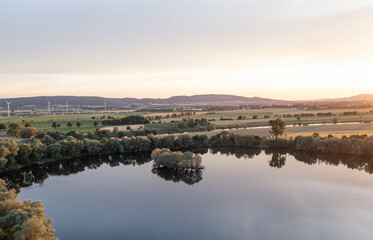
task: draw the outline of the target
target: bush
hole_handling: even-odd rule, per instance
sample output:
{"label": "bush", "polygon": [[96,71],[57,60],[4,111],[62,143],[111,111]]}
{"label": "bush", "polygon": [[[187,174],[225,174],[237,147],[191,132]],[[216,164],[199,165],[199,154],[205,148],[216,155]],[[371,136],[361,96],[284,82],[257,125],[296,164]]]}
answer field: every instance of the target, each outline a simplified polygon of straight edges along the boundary
{"label": "bush", "polygon": [[45,135],[44,132],[39,130],[39,132],[38,130],[35,136],[37,138],[44,138]]}
{"label": "bush", "polygon": [[100,154],[102,149],[103,149],[103,144],[101,142],[93,140],[88,139],[84,139],[84,150],[90,154],[91,155],[96,155]]}
{"label": "bush", "polygon": [[183,135],[179,135],[177,138],[177,144],[179,148],[189,148],[194,146],[194,142],[191,135],[190,134],[187,134]]}
{"label": "bush", "polygon": [[7,128],[5,124],[1,123],[0,126],[0,131],[4,131],[8,129]]}
{"label": "bush", "polygon": [[118,135],[119,138],[123,138],[125,135],[126,134],[122,131],[119,131],[117,135]]}
{"label": "bush", "polygon": [[11,123],[8,128],[7,134],[13,137],[18,137],[20,132],[23,128],[23,126],[21,124],[17,123]]}
{"label": "bush", "polygon": [[216,130],[216,129],[215,125],[208,125],[206,128],[206,130],[210,132]]}
{"label": "bush", "polygon": [[36,136],[37,130],[36,128],[28,127],[24,128],[20,131],[19,135],[20,133],[21,138],[32,138]]}
{"label": "bush", "polygon": [[67,133],[66,136],[66,137],[71,136],[79,140],[82,140],[83,139],[83,135],[82,132],[78,131],[71,131]]}

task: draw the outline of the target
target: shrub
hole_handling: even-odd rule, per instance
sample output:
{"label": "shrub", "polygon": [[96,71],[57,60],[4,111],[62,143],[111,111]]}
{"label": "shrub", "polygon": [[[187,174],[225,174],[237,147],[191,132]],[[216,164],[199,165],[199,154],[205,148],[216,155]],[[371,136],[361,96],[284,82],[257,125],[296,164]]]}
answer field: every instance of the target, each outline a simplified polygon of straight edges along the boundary
{"label": "shrub", "polygon": [[37,138],[44,138],[45,135],[44,132],[39,130],[39,132],[38,130],[35,136]]}
{"label": "shrub", "polygon": [[71,131],[67,133],[66,136],[66,137],[71,136],[79,140],[82,140],[83,139],[83,135],[82,132],[78,131]]}
{"label": "shrub", "polygon": [[216,129],[215,125],[208,125],[206,128],[206,130],[210,132],[216,130]]}
{"label": "shrub", "polygon": [[84,150],[87,152],[91,155],[96,155],[100,154],[102,149],[103,149],[103,144],[100,142],[95,140],[85,139],[84,140]]}
{"label": "shrub", "polygon": [[126,134],[122,131],[119,131],[117,135],[118,135],[119,138],[123,138],[125,135]]}
{"label": "shrub", "polygon": [[0,126],[0,131],[4,131],[7,130],[7,126],[5,124],[1,123]]}
{"label": "shrub", "polygon": [[32,138],[36,136],[37,130],[36,128],[28,127],[24,128],[20,131],[19,135],[20,133],[21,138]]}

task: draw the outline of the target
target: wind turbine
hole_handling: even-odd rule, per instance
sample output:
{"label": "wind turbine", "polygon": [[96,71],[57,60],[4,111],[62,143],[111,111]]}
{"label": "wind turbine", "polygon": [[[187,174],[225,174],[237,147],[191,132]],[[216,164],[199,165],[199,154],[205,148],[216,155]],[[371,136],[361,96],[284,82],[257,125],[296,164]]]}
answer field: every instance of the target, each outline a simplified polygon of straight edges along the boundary
{"label": "wind turbine", "polygon": [[68,114],[68,103],[66,99],[66,114]]}
{"label": "wind turbine", "polygon": [[51,102],[48,100],[47,99],[48,105],[48,115],[51,115],[50,106],[51,106]]}
{"label": "wind turbine", "polygon": [[10,106],[11,102],[6,101],[6,102],[8,106],[8,118],[10,118]]}
{"label": "wind turbine", "polygon": [[107,105],[106,98],[104,103],[105,109],[105,113],[107,110]]}

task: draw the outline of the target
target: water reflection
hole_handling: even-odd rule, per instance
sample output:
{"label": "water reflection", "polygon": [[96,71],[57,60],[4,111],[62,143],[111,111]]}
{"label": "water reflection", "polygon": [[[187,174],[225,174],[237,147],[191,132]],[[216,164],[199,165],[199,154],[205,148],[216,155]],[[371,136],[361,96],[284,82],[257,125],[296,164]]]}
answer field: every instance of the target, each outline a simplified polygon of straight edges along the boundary
{"label": "water reflection", "polygon": [[286,155],[278,153],[273,153],[272,156],[271,160],[269,162],[269,166],[277,168],[281,168],[285,165],[286,159]]}
{"label": "water reflection", "polygon": [[109,155],[93,157],[87,157],[70,160],[64,160],[46,163],[38,166],[28,167],[18,170],[3,174],[0,178],[4,179],[8,185],[9,188],[19,190],[20,188],[32,186],[34,183],[41,184],[50,176],[65,176],[85,171],[87,169],[96,169],[105,164],[109,165],[111,167],[116,167],[121,165],[142,165],[150,161],[150,153],[146,152],[147,153],[141,153],[134,155]]}
{"label": "water reflection", "polygon": [[167,181],[171,181],[176,183],[179,182],[183,182],[189,185],[192,185],[201,181],[202,179],[202,170],[199,169],[195,170],[170,170],[166,168],[154,168],[153,167],[152,172],[153,173]]}
{"label": "water reflection", "polygon": [[[21,188],[30,186],[34,184],[41,184],[50,176],[57,176],[75,174],[90,169],[96,169],[105,164],[112,167],[116,167],[122,165],[142,165],[151,161],[149,152],[132,155],[111,155],[95,157],[88,157],[71,160],[59,161],[47,163],[39,166],[29,167],[7,173],[1,176],[7,183],[9,187],[18,191]],[[295,159],[306,164],[312,165],[317,164],[323,164],[335,166],[344,165],[351,169],[362,171],[373,174],[373,157],[367,157],[346,155],[326,154],[314,153],[299,151],[272,150],[265,150],[264,153],[269,156],[268,163],[270,167],[281,169],[286,166],[286,156],[294,156]],[[151,172],[167,181],[171,181],[176,183],[181,182],[190,185],[198,183],[203,180],[203,170],[193,171],[181,170],[179,171],[153,168]],[[260,149],[230,148],[213,148],[211,149],[203,148],[190,150],[195,153],[201,154],[205,154],[209,151],[213,154],[219,154],[227,156],[233,156],[239,159],[251,159],[260,154],[264,151]]]}

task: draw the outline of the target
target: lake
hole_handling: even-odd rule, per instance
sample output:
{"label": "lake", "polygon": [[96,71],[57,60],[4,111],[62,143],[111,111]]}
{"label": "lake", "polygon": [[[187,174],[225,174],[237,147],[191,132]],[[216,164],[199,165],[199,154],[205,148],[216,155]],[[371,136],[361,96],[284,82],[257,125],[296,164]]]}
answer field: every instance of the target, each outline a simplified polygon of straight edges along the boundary
{"label": "lake", "polygon": [[272,151],[267,152],[256,149],[201,149],[195,151],[202,153],[204,170],[196,172],[180,171],[176,172],[162,169],[154,169],[148,153],[130,156],[106,156],[91,158],[85,158],[75,161],[60,161],[9,173],[3,176],[10,186],[20,191],[19,200],[29,199],[42,201],[45,207],[47,216],[54,219],[53,227],[61,240],[102,239],[235,239],[281,239],[285,240],[314,239],[332,240],[355,239],[372,239],[373,233],[373,165],[372,159],[358,158],[348,156],[318,155],[301,152],[289,153]]}

